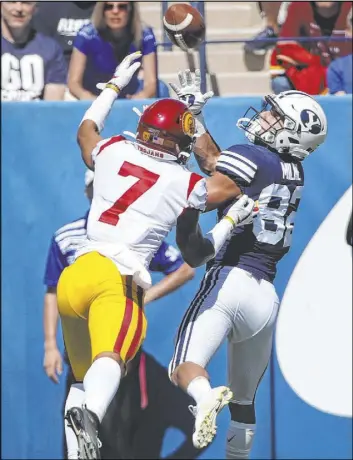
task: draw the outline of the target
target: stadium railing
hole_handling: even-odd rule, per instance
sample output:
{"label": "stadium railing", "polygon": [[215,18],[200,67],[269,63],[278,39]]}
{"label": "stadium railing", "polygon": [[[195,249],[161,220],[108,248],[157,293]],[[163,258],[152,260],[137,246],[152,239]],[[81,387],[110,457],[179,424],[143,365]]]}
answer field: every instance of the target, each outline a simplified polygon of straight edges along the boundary
{"label": "stadium railing", "polygon": [[[353,41],[351,37],[344,37],[322,36],[320,37],[288,37],[284,38],[280,37],[274,38],[261,38],[260,40],[254,39],[225,39],[205,40],[200,46],[198,50],[201,75],[201,92],[207,92],[207,85],[206,78],[208,71],[206,52],[207,45],[224,44],[246,43],[251,42],[258,41],[272,43],[287,41],[306,42],[328,41],[335,42]],[[172,44],[169,40],[163,26],[163,18],[168,8],[168,1],[162,1],[161,20],[161,27],[163,31],[163,42],[157,42],[157,47],[163,47],[163,50],[168,51],[172,51]],[[189,3],[199,10],[206,23],[205,2],[203,1],[197,1]],[[157,69],[158,67],[158,52],[157,54]]]}

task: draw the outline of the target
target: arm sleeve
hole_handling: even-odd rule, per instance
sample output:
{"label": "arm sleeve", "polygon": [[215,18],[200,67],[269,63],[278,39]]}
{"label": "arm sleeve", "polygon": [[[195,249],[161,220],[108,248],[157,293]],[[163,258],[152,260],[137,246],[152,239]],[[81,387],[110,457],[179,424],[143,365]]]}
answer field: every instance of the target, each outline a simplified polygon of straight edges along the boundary
{"label": "arm sleeve", "polygon": [[65,258],[61,252],[59,247],[55,240],[53,236],[51,243],[48,254],[47,259],[46,267],[44,277],[44,284],[48,287],[56,287],[60,276],[65,267],[68,266],[67,262]]}
{"label": "arm sleeve", "polygon": [[92,41],[94,37],[94,29],[92,24],[87,24],[82,27],[77,34],[75,38],[73,43],[73,47],[77,49],[81,52],[86,55],[90,55],[91,45]]}
{"label": "arm sleeve", "polygon": [[327,84],[329,91],[330,94],[334,94],[339,91],[344,91],[344,87],[341,75],[339,71],[339,68],[338,63],[339,57],[338,60],[332,62],[329,66],[327,72]]}
{"label": "arm sleeve", "polygon": [[187,194],[188,207],[196,209],[202,211],[204,211],[206,207],[207,197],[207,192],[206,179],[199,175],[195,173],[191,173]]}
{"label": "arm sleeve", "polygon": [[[66,84],[67,78],[67,67],[63,52],[61,48],[54,40],[50,39],[53,43],[53,53],[52,58],[48,61],[47,68],[45,74],[46,75],[45,80],[45,84]],[[49,38],[46,39],[49,40]]]}
{"label": "arm sleeve", "polygon": [[147,55],[152,53],[156,53],[156,39],[154,34],[152,28],[145,28],[143,32],[142,47],[142,53],[143,55]]}
{"label": "arm sleeve", "polygon": [[149,269],[156,272],[161,272],[165,275],[171,274],[180,268],[180,267],[184,262],[182,257],[180,253],[177,249],[163,241],[162,243],[150,264]]}
{"label": "arm sleeve", "polygon": [[226,175],[229,177],[241,187],[246,187],[250,186],[256,175],[258,167],[250,148],[246,145],[235,145],[226,150],[222,151],[216,165],[216,171]]}

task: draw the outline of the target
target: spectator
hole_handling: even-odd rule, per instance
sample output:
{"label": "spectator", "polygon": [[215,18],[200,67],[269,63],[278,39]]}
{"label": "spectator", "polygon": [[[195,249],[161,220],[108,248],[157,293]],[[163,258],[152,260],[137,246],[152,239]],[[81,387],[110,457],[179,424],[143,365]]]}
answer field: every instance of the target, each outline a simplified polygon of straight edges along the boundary
{"label": "spectator", "polygon": [[[331,41],[303,42],[299,43],[279,40],[272,54],[271,59],[272,88],[275,94],[291,89],[301,90],[309,94],[321,94],[327,92],[326,75],[327,67],[336,57],[346,55],[352,52],[352,44],[347,42]],[[292,2],[288,10],[287,18],[281,29],[280,38],[291,37],[319,37],[323,36],[344,37],[347,16],[351,7],[351,2]]]}
{"label": "spectator", "polygon": [[2,54],[1,58],[2,74],[1,99],[9,101],[25,101],[42,99],[47,100],[62,100],[64,95],[67,69],[61,48],[52,38],[46,37],[32,28],[31,22],[36,6],[36,2],[1,2]]}
{"label": "spectator", "polygon": [[[352,94],[352,68],[353,64],[352,59],[352,53],[346,56],[338,58],[331,63],[328,68],[327,74],[327,78],[329,93],[336,95]],[[352,9],[351,9],[347,19],[347,27],[346,36],[352,38]]]}
{"label": "spectator", "polygon": [[263,2],[257,2],[262,17],[265,21],[265,28],[256,35],[253,40],[246,43],[244,48],[245,52],[254,54],[260,56],[264,56],[269,47],[270,48],[276,44],[263,39],[274,38],[278,36],[280,28],[284,21],[286,16],[288,6],[290,2],[272,1],[265,1]]}
{"label": "spectator", "polygon": [[71,94],[79,99],[94,99],[99,93],[96,87],[96,83],[108,81],[118,65],[126,55],[138,50],[142,51],[142,64],[144,75],[144,80],[139,82],[137,73],[127,87],[120,93],[119,97],[132,98],[149,98],[155,96],[157,80],[156,71],[156,50],[155,37],[151,28],[142,26],[137,2],[97,2],[92,17],[92,24],[84,26],[77,35],[75,40],[69,68],[68,86]]}
{"label": "spectator", "polygon": [[89,23],[96,1],[62,1],[58,2],[48,1],[40,1],[38,5],[36,13],[33,18],[35,29],[40,32],[55,39],[61,45],[68,69],[73,46],[73,41],[80,29],[85,25]]}

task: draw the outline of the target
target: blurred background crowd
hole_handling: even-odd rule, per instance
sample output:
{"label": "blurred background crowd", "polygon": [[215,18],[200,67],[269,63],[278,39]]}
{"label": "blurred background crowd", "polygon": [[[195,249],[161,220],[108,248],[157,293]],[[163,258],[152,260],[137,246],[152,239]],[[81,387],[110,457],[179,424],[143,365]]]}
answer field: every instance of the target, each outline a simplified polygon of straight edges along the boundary
{"label": "blurred background crowd", "polygon": [[[126,55],[136,50],[142,51],[142,68],[121,94],[120,98],[137,99],[169,96],[168,82],[175,81],[177,71],[186,68],[198,68],[198,52],[186,53],[165,43],[162,24],[163,2],[88,2],[84,1],[32,2],[6,2],[1,2],[2,56],[1,100],[6,101],[53,100],[93,100],[98,94],[96,84],[110,79],[116,67]],[[257,95],[294,89],[313,94],[352,94],[352,3],[347,1],[333,2],[237,2],[218,2],[205,2],[207,87],[220,96],[243,95]],[[202,2],[190,2],[196,7]]]}

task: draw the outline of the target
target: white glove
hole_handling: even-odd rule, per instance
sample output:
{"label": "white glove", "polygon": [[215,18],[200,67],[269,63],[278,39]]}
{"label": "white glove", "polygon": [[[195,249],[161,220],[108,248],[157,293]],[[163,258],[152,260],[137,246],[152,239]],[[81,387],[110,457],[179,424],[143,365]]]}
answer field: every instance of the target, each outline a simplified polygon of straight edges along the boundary
{"label": "white glove", "polygon": [[202,94],[200,86],[201,86],[201,74],[199,69],[195,70],[194,76],[189,69],[182,72],[178,72],[178,75],[180,86],[169,82],[170,87],[176,94],[179,100],[185,103],[194,116],[196,124],[196,136],[198,137],[206,132],[205,124],[202,113],[202,109],[209,99],[214,95],[213,91]]}
{"label": "white glove", "polygon": [[125,57],[123,61],[118,65],[114,73],[113,78],[106,83],[98,83],[96,86],[98,89],[103,90],[107,87],[113,89],[118,93],[126,86],[127,86],[137,69],[141,66],[141,62],[133,62],[136,60],[142,58],[142,54],[139,50]]}
{"label": "white glove", "polygon": [[250,224],[258,212],[258,208],[255,204],[254,200],[253,200],[246,195],[242,195],[229,209],[225,217],[233,223],[234,227],[240,225]]}

